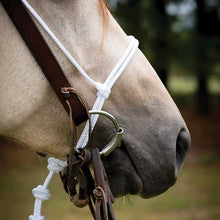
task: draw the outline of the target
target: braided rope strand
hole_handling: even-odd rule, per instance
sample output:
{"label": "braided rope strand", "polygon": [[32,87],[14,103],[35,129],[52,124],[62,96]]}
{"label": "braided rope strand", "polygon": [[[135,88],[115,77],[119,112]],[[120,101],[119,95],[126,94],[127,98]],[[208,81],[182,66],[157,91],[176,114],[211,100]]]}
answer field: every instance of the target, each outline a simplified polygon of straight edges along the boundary
{"label": "braided rope strand", "polygon": [[35,198],[34,211],[33,215],[31,215],[29,216],[29,220],[44,220],[45,218],[45,217],[41,215],[42,202],[45,200],[48,200],[50,197],[50,192],[48,188],[50,182],[54,174],[54,173],[58,173],[62,171],[67,165],[66,161],[64,161],[51,157],[48,160],[48,164],[47,168],[49,171],[49,173],[44,182],[43,185],[39,185],[35,188],[32,191],[32,193]]}

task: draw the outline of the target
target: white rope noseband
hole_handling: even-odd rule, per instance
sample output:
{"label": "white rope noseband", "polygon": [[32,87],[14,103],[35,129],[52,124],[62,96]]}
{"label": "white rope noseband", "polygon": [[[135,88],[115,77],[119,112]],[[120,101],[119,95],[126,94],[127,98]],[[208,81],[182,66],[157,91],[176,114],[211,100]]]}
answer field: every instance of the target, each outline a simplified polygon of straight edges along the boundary
{"label": "white rope noseband", "polygon": [[[121,58],[116,65],[105,81],[106,82],[102,83],[96,82],[96,88],[98,91],[96,100],[92,108],[92,110],[101,110],[103,106],[105,101],[109,96],[111,92],[111,90],[113,86],[120,76],[128,64],[135,53],[139,43],[138,42],[132,35],[128,37],[132,40],[131,41],[128,47]],[[84,148],[86,145],[88,141],[89,133],[89,123],[88,121],[82,133],[76,146],[76,151],[80,148]],[[99,115],[92,115],[91,118],[91,129],[93,130],[98,119]]]}
{"label": "white rope noseband", "polygon": [[[128,47],[105,81],[104,83],[94,81],[81,67],[77,62],[67,50],[53,33],[50,29],[36,12],[30,5],[26,0],[21,0],[26,7],[33,16],[58,46],[61,50],[67,57],[70,61],[85,78],[92,84],[96,87],[97,91],[97,97],[93,106],[91,110],[97,110],[97,111],[101,110],[103,106],[105,101],[109,97],[112,88],[115,83],[121,75],[134,55],[137,49],[139,44],[138,40],[133,37],[134,36],[129,36],[130,42]],[[50,195],[49,191],[47,188],[52,177],[55,172],[59,173],[67,165],[66,162],[53,158],[48,158],[48,164],[49,162],[48,168],[50,172],[45,181],[43,185],[39,185],[37,188],[33,189],[33,194],[36,199],[34,209],[34,215],[29,216],[29,220],[42,220],[45,218],[41,214],[41,209],[42,201],[49,199]],[[87,122],[83,131],[76,146],[76,150],[83,148],[87,145],[89,134],[89,122]],[[95,126],[99,116],[98,114],[91,116],[91,129],[93,130]],[[50,165],[52,160],[54,165]],[[53,167],[60,167],[56,169]]]}

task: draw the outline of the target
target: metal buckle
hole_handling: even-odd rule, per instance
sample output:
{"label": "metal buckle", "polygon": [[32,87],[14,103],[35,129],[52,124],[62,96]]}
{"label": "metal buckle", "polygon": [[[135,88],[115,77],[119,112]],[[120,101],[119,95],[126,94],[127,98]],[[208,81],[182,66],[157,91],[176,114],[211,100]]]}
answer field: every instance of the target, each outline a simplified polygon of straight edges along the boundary
{"label": "metal buckle", "polygon": [[120,127],[115,117],[109,113],[105,111],[99,110],[90,110],[89,113],[92,114],[97,114],[102,115],[110,119],[114,125],[115,127],[115,133],[108,143],[105,146],[100,152],[100,155],[103,156],[107,156],[111,153],[118,147],[121,145],[121,141],[124,131],[124,129]]}

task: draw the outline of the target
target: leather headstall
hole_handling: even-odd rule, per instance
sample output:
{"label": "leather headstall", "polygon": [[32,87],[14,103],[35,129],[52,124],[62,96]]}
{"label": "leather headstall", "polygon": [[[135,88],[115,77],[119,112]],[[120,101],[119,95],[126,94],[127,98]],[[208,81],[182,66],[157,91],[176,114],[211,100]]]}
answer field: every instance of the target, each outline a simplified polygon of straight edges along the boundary
{"label": "leather headstall", "polygon": [[80,124],[88,119],[88,115],[85,106],[77,94],[73,89],[68,94],[64,95],[61,90],[65,88],[72,88],[71,84],[69,83],[56,59],[45,41],[41,34],[20,0],[1,0],[2,4],[18,31],[40,67],[51,86],[54,90],[57,96],[68,113],[69,115],[69,108],[66,102],[68,100],[72,108],[72,115],[75,126]]}

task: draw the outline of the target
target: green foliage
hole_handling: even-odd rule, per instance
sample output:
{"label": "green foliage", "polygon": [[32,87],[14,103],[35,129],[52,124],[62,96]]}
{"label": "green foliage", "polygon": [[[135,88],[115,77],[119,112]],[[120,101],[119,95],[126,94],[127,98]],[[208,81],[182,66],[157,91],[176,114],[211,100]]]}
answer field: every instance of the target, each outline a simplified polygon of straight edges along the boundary
{"label": "green foliage", "polygon": [[[129,0],[125,1],[119,1],[116,11],[117,16],[119,22],[128,34],[132,34],[138,38],[140,42],[140,46],[142,50],[156,69],[157,70],[164,68],[171,69],[168,67],[175,65],[187,72],[194,75],[199,74],[197,65],[199,65],[201,69],[206,69],[206,75],[219,75],[220,51],[220,33],[212,30],[220,29],[220,17],[215,17],[215,13],[218,9],[218,5],[213,3],[212,5],[206,0],[205,5],[204,15],[211,23],[204,22],[200,25],[197,18],[196,1],[194,0],[189,1],[183,0]],[[169,14],[168,6],[172,5],[177,10]],[[185,12],[185,15],[181,12],[187,5],[190,9],[190,13]],[[208,32],[201,33],[198,28],[199,24],[202,28]],[[181,29],[174,29],[177,22],[181,27]],[[184,25],[187,20],[188,26]],[[208,27],[214,25],[213,29]],[[200,59],[199,56],[203,56]],[[205,62],[201,62],[202,59]]]}

